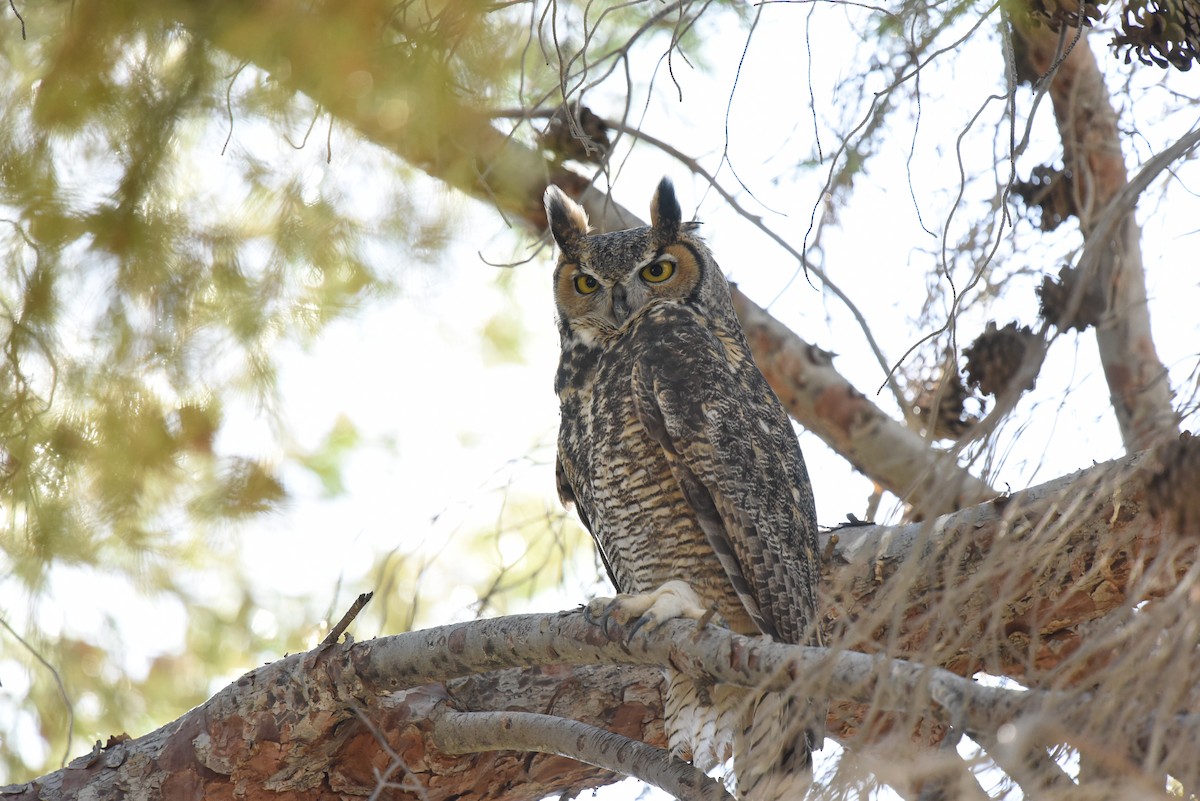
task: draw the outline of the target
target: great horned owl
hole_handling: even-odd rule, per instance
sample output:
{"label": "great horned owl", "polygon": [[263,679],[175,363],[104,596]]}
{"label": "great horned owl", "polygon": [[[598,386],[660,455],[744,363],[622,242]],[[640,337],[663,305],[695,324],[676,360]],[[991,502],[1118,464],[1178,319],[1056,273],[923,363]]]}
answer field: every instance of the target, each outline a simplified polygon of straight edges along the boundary
{"label": "great horned owl", "polygon": [[[596,543],[619,597],[605,609],[623,623],[637,617],[636,625],[682,615],[700,618],[713,606],[731,629],[744,634],[765,634],[785,643],[819,644],[816,584],[819,573],[813,493],[797,441],[783,408],[756,366],[731,301],[728,284],[693,223],[685,223],[671,183],[664,178],[651,204],[652,226],[605,234],[589,234],[585,211],[553,185],[545,193],[547,216],[560,253],[553,279],[562,352],[555,384],[562,408],[556,478],[563,503],[574,506]],[[701,689],[685,677],[668,670],[667,727],[672,750],[706,770],[734,754],[740,796],[756,799],[794,797],[798,781],[807,782],[812,750],[820,747],[824,705],[784,703],[734,688]]]}

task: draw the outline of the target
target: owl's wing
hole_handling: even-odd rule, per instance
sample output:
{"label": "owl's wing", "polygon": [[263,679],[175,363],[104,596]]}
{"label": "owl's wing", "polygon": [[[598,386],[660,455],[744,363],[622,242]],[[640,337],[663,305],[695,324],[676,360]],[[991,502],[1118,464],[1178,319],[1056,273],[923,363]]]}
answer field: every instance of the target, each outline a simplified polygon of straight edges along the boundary
{"label": "owl's wing", "polygon": [[724,343],[688,311],[648,315],[633,373],[635,408],[645,430],[661,445],[673,472],[745,608],[762,632],[784,642],[796,643],[815,622],[817,565],[814,514],[810,487],[795,435],[780,405],[751,359],[740,336]]}
{"label": "owl's wing", "polygon": [[555,468],[556,482],[559,498],[564,507],[574,508],[585,529],[591,537],[608,576],[614,587],[621,591],[608,557],[594,534],[587,509],[579,501],[572,486],[560,454],[555,461]]}

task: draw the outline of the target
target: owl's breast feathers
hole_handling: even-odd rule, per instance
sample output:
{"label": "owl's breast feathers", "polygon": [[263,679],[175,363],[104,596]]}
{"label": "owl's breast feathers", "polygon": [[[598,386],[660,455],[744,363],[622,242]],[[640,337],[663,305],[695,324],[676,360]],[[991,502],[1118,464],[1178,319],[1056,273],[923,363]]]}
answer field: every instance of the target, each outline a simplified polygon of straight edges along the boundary
{"label": "owl's breast feathers", "polygon": [[616,585],[624,592],[647,591],[670,579],[684,578],[715,603],[734,629],[765,632],[785,642],[815,641],[817,556],[814,511],[807,476],[793,431],[779,403],[754,364],[740,330],[717,330],[684,303],[666,303],[645,308],[602,353],[564,353],[557,382],[562,403],[558,481],[565,500],[573,500],[601,549]]}

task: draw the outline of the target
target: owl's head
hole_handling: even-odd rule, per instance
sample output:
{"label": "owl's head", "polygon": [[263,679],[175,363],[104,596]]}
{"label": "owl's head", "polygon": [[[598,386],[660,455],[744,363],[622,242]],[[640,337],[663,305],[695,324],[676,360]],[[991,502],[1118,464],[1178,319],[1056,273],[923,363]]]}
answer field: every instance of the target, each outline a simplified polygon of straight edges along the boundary
{"label": "owl's head", "polygon": [[731,310],[728,285],[703,241],[694,232],[699,223],[681,221],[681,209],[670,180],[663,178],[651,202],[651,226],[604,234],[589,234],[586,211],[555,186],[549,186],[544,196],[549,227],[561,253],[554,274],[555,298],[562,338],[590,344],[618,335],[641,310],[662,303],[690,304],[713,319]]}

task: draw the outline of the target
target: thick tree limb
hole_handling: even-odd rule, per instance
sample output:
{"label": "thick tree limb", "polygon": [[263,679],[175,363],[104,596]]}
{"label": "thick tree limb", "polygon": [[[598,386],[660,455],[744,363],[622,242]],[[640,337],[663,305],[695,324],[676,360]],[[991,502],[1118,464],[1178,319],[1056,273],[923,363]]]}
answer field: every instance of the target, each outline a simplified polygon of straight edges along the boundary
{"label": "thick tree limb", "polygon": [[[1097,342],[1118,424],[1127,451],[1133,452],[1178,435],[1179,419],[1171,404],[1172,396],[1166,369],[1157,353],[1152,336],[1140,242],[1140,230],[1133,217],[1133,204],[1121,199],[1128,182],[1116,112],[1113,107],[1085,30],[1077,43],[1062,60],[1048,88],[1063,145],[1063,163],[1071,173],[1074,204],[1090,257],[1081,284],[1095,282],[1102,288],[1108,307],[1096,330]],[[1056,62],[1060,37],[1046,28],[1025,22],[1015,27],[1033,71],[1044,75]],[[1107,210],[1116,208],[1119,218],[1104,220]]]}
{"label": "thick tree limb", "polygon": [[[111,746],[27,785],[2,788],[8,799],[51,801],[85,795],[96,801],[125,798],[133,786],[143,799],[215,798],[326,798],[366,794],[386,771],[404,776],[401,786],[417,781],[425,798],[528,798],[581,786],[581,774],[559,761],[550,776],[538,757],[511,760],[503,771],[498,753],[482,774],[437,748],[434,737],[440,706],[452,695],[456,706],[474,706],[484,700],[503,705],[541,703],[557,713],[578,712],[601,692],[611,704],[613,681],[595,681],[605,673],[592,665],[673,666],[699,678],[791,692],[803,683],[835,698],[905,715],[922,714],[949,721],[981,740],[1008,724],[1029,746],[1064,739],[1086,749],[1108,749],[1140,761],[1143,742],[1086,727],[1088,695],[989,687],[937,668],[853,652],[792,646],[740,636],[711,626],[698,631],[690,621],[673,621],[652,632],[641,631],[629,644],[611,641],[579,612],[519,616],[451,625],[345,646],[323,647],[254,670],[179,720],[141,738]],[[1155,755],[1155,768],[1190,780],[1196,772],[1200,721],[1172,714],[1155,720],[1145,713],[1145,728],[1162,730],[1171,746]],[[527,678],[526,692],[482,698],[469,688],[460,697],[454,678],[535,666],[577,665],[575,672],[551,667],[516,674]],[[636,687],[627,670],[618,668],[616,686]],[[544,681],[549,675],[558,680],[548,704]],[[591,772],[588,783],[604,779]]]}
{"label": "thick tree limb", "polygon": [[[1059,665],[1082,645],[1085,625],[1107,613],[1172,589],[1191,560],[1165,562],[1161,572],[1144,570],[1159,552],[1166,531],[1146,508],[1147,485],[1160,471],[1155,452],[1147,452],[1100,465],[921,524],[840,529],[826,536],[823,606],[848,638],[847,647],[906,655],[916,654],[962,674],[981,670],[1028,680]],[[944,595],[952,589],[961,602],[948,603]]]}
{"label": "thick tree limb", "polygon": [[479,672],[554,662],[565,664],[616,663],[649,666],[670,665],[697,678],[748,687],[789,691],[799,676],[819,676],[823,687],[833,699],[871,705],[875,710],[906,712],[915,697],[931,699],[933,716],[961,722],[966,731],[993,731],[1034,706],[1053,701],[1051,694],[984,686],[942,669],[855,652],[786,645],[759,638],[747,638],[713,626],[698,630],[693,622],[672,620],[644,638],[640,633],[627,643],[610,641],[601,627],[588,623],[581,610],[550,615],[522,615],[451,625],[379,639],[351,651],[354,672],[367,688],[382,692],[391,687],[417,686]]}
{"label": "thick tree limb", "polygon": [[[577,792],[621,778],[612,773],[562,757],[506,751],[463,757],[442,752],[431,743],[432,717],[451,695],[456,704],[470,708],[547,712],[605,726],[626,736],[662,746],[665,742],[661,726],[661,670],[598,666],[502,671],[441,685],[416,686],[381,695],[369,691],[353,673],[348,647],[339,645],[285,658],[247,673],[204,704],[154,732],[78,758],[63,769],[26,784],[0,788],[0,798],[16,801],[67,801],[85,797],[95,801],[218,799],[272,800],[367,798],[387,775],[390,784],[421,787],[420,794],[384,797],[439,799],[535,801],[548,795]],[[360,644],[369,649],[382,640]]]}

